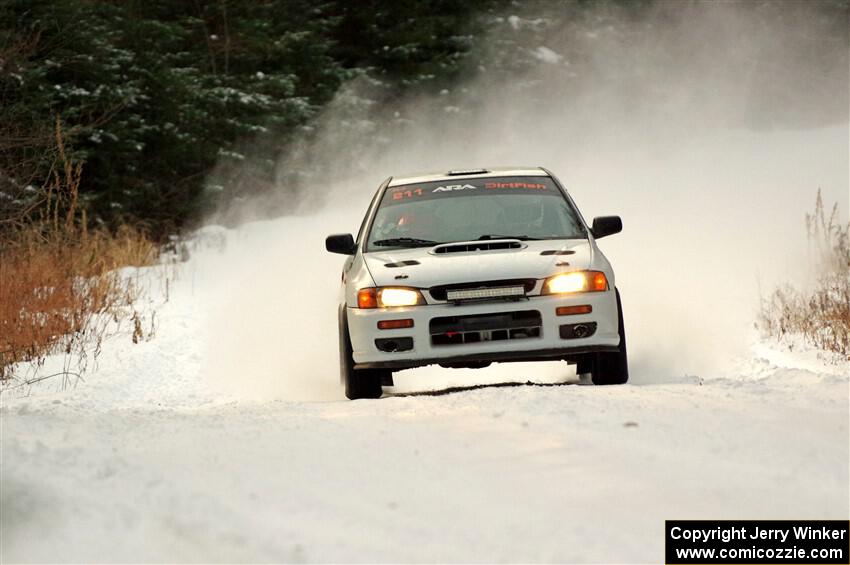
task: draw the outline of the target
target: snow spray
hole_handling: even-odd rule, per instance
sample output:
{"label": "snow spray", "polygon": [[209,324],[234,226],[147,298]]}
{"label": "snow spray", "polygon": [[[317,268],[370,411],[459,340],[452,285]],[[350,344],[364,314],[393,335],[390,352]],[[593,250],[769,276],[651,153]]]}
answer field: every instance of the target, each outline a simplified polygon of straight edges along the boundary
{"label": "snow spray", "polygon": [[[738,354],[746,353],[761,295],[782,281],[806,281],[804,213],[811,209],[819,186],[828,202],[838,202],[845,217],[848,206],[848,61],[846,18],[841,42],[823,40],[821,2],[768,3],[756,11],[750,3],[659,2],[648,16],[619,15],[609,6],[577,19],[542,23],[527,13],[509,15],[499,37],[481,40],[479,74],[440,94],[410,96],[394,108],[406,125],[380,131],[390,142],[345,133],[341,125],[351,109],[347,102],[361,85],[355,81],[316,119],[310,139],[278,164],[282,172],[320,163],[328,174],[323,188],[285,184],[240,209],[246,214],[297,193],[301,204],[292,216],[240,228],[234,236],[242,242],[226,272],[231,289],[210,345],[209,368],[221,380],[291,398],[338,398],[336,316],[342,259],[322,251],[327,233],[356,232],[374,190],[386,176],[483,166],[544,165],[562,179],[588,221],[595,215],[619,214],[625,230],[599,243],[613,264],[623,299],[633,384],[664,382],[725,370]],[[460,381],[561,379],[570,369],[509,368],[496,373],[464,372]],[[511,75],[488,73],[488,56],[512,32],[512,51],[501,56],[538,59],[525,71]],[[434,387],[436,370],[416,386]]]}

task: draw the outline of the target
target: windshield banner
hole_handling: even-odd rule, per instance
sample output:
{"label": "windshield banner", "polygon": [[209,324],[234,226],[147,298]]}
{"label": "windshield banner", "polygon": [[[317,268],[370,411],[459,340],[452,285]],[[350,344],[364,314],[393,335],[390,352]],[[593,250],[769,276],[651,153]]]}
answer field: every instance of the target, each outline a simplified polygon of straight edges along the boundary
{"label": "windshield banner", "polygon": [[462,196],[472,196],[497,193],[525,194],[532,193],[544,195],[562,196],[552,180],[547,177],[531,176],[533,177],[502,177],[448,180],[436,182],[419,183],[388,188],[383,199],[382,206],[386,206],[413,201]]}

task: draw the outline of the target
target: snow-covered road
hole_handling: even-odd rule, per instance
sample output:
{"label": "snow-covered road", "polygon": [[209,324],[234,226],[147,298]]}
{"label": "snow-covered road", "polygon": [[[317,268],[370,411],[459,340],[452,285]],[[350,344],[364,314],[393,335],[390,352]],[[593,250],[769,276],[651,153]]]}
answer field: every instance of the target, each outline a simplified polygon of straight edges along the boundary
{"label": "snow-covered road", "polygon": [[571,386],[485,388],[439,396],[386,398],[381,401],[310,403],[284,401],[170,407],[155,403],[96,410],[65,395],[46,402],[15,400],[3,410],[3,561],[455,561],[660,562],[665,518],[846,518],[848,510],[847,379],[842,377],[764,367],[762,379],[603,388]]}
{"label": "snow-covered road", "polygon": [[[848,383],[845,367],[761,348],[732,375],[658,380],[636,368],[632,384],[620,387],[580,386],[566,366],[505,365],[475,381],[542,380],[550,385],[471,388],[440,395],[416,394],[389,396],[379,401],[345,402],[333,382],[333,354],[317,363],[317,373],[303,372],[285,382],[321,380],[296,394],[274,394],[260,385],[255,399],[234,392],[251,384],[232,374],[231,388],[211,377],[200,309],[206,303],[188,274],[172,285],[170,301],[159,309],[157,338],[134,346],[125,335],[114,338],[85,382],[62,392],[56,383],[2,394],[2,491],[2,561],[405,561],[660,562],[665,518],[847,518],[848,512]],[[399,379],[397,390],[424,390],[470,380],[467,372],[422,371]]]}

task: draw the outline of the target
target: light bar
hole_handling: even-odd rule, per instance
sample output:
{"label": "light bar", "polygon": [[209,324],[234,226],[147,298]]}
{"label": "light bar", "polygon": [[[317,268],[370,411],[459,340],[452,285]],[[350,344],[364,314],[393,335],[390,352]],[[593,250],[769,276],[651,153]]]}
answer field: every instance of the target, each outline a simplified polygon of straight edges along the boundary
{"label": "light bar", "polygon": [[489,288],[469,289],[447,290],[447,301],[468,300],[519,296],[525,296],[525,288],[522,286],[514,286],[510,287],[499,287]]}

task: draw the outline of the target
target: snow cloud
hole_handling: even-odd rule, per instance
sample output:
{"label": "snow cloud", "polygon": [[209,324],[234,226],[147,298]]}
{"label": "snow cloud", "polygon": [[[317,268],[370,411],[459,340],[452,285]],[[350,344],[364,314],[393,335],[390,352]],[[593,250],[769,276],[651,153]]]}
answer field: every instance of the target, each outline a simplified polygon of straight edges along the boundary
{"label": "snow cloud", "polygon": [[[639,384],[716,371],[746,349],[759,298],[779,281],[804,281],[808,276],[803,218],[821,187],[828,202],[837,201],[846,217],[848,202],[848,69],[847,21],[828,17],[826,2],[788,2],[779,3],[659,2],[651,15],[617,12],[606,6],[595,12],[535,23],[535,33],[515,33],[521,22],[535,18],[533,11],[502,20],[491,41],[481,42],[481,73],[445,95],[412,96],[395,106],[392,124],[379,126],[368,97],[369,81],[362,78],[348,86],[315,124],[308,141],[279,165],[286,173],[312,166],[325,171],[322,182],[282,183],[278,194],[267,195],[258,205],[283,197],[299,203],[298,215],[265,224],[229,271],[241,279],[222,327],[228,334],[240,326],[251,337],[216,340],[210,361],[262,362],[270,374],[297,374],[291,382],[311,380],[319,371],[336,379],[335,303],[341,258],[323,254],[323,238],[328,232],[355,231],[373,193],[384,177],[422,171],[501,165],[542,165],[555,172],[568,188],[588,220],[596,215],[620,214],[625,231],[600,243],[614,265],[623,298],[634,382]],[[501,57],[528,58],[525,70],[508,72],[494,63]]]}

